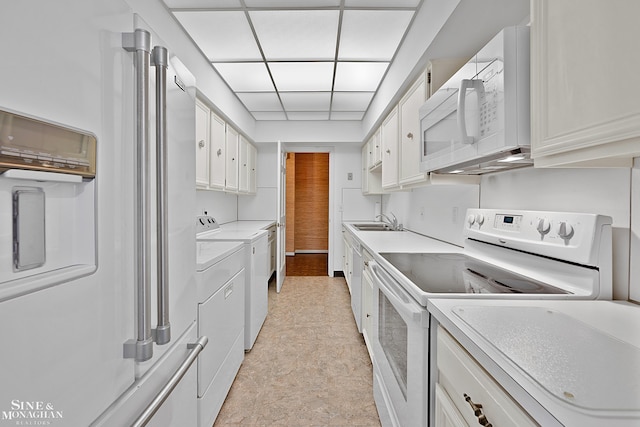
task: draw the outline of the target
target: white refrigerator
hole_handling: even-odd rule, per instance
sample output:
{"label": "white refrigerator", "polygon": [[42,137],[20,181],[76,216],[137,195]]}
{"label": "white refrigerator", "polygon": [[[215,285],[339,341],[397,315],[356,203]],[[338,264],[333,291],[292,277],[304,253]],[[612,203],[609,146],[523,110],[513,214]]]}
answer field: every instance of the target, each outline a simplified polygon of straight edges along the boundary
{"label": "white refrigerator", "polygon": [[[0,16],[0,43],[4,64],[0,69],[0,110],[96,137],[95,177],[65,181],[66,173],[25,174],[0,164],[0,343],[0,427],[44,423],[51,426],[130,425],[147,408],[179,369],[183,375],[148,425],[196,426],[196,364],[189,365],[206,342],[196,335],[195,249],[193,215],[195,208],[195,78],[124,0],[57,0],[37,0],[4,4]],[[141,124],[135,53],[124,48],[135,28],[148,31],[151,51],[156,44],[166,47],[166,128],[156,128],[155,66],[149,66],[148,138],[150,162],[143,167],[148,184],[140,191],[138,142]],[[16,202],[12,201],[22,187],[40,194],[41,220],[36,233],[15,218]],[[166,135],[166,211],[158,220],[156,185],[155,142],[158,131]],[[16,227],[25,235],[31,234],[42,247],[41,264],[24,269],[16,268]],[[12,132],[0,130],[0,143],[6,153],[14,149],[16,139]],[[159,299],[155,284],[162,276],[169,293]],[[50,147],[45,130],[38,157],[45,158]],[[157,260],[158,247],[166,247],[165,263]],[[153,327],[161,338],[144,337]],[[157,327],[160,318],[168,318],[168,327]],[[158,223],[167,225],[160,234],[156,232]],[[158,308],[158,299],[167,303]]]}

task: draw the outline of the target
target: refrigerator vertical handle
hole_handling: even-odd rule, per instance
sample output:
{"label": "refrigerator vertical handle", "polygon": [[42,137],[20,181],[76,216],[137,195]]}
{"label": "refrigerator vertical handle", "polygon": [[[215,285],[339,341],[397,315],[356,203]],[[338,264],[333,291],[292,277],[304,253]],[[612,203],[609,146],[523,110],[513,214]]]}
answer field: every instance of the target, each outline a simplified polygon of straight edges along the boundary
{"label": "refrigerator vertical handle", "polygon": [[484,85],[482,80],[476,79],[462,79],[458,94],[457,119],[461,140],[461,142],[465,144],[474,144],[474,137],[467,134],[466,125],[466,99],[467,89],[475,89],[478,93],[479,104],[484,94]]}
{"label": "refrigerator vertical handle", "polygon": [[134,53],[134,63],[136,96],[136,183],[135,187],[136,211],[136,306],[137,310],[136,339],[129,340],[124,343],[124,358],[133,358],[139,362],[149,360],[153,354],[153,342],[150,324],[150,286],[151,274],[150,209],[149,156],[149,132],[148,128],[149,118],[149,73],[151,45],[151,37],[149,32],[137,28],[134,33],[122,33],[123,49]]}
{"label": "refrigerator vertical handle", "polygon": [[167,48],[160,46],[154,46],[152,55],[156,78],[156,202],[157,228],[156,232],[157,244],[157,299],[158,323],[156,328],[153,332],[155,342],[160,345],[169,343],[171,339],[169,317],[169,292],[168,227],[168,193],[167,170],[167,136],[166,113],[166,77],[168,65],[168,57]]}

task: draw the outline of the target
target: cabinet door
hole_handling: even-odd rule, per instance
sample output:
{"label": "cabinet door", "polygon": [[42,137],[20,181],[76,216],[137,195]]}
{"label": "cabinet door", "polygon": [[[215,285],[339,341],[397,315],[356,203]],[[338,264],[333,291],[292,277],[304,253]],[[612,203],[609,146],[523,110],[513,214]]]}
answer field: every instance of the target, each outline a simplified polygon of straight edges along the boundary
{"label": "cabinet door", "polygon": [[419,116],[419,109],[425,101],[425,90],[426,86],[424,75],[420,77],[401,100],[399,104],[400,130],[400,141],[399,145],[400,159],[399,180],[400,184],[413,184],[426,181],[427,174],[420,171],[421,149],[420,127]]}
{"label": "cabinet door", "polygon": [[[373,323],[373,283],[365,267],[362,273],[362,306],[361,310],[362,318],[362,332],[370,357],[372,354],[371,343]],[[363,254],[363,261],[368,262],[371,258]]]}
{"label": "cabinet door", "polygon": [[381,127],[382,157],[382,187],[385,189],[393,188],[398,186],[398,139],[399,126],[398,109],[396,106],[383,123]]}
{"label": "cabinet door", "polygon": [[226,150],[225,143],[225,122],[219,117],[212,113],[210,117],[210,145],[209,168],[209,186],[212,188],[223,189],[225,185],[225,156]]}
{"label": "cabinet door", "polygon": [[238,157],[239,151],[239,133],[229,125],[226,125],[226,141],[225,145],[226,149],[225,164],[226,164],[225,173],[225,190],[230,191],[238,191],[238,178],[239,166],[238,168],[239,161]]}
{"label": "cabinet door", "polygon": [[248,151],[249,147],[249,143],[244,136],[240,135],[239,140],[239,144],[238,148],[239,152],[239,164],[238,168],[239,178],[239,191],[245,193],[249,193],[249,155]]}
{"label": "cabinet door", "polygon": [[256,147],[251,144],[248,145],[249,169],[249,194],[256,194],[257,190],[257,151]]}
{"label": "cabinet door", "polygon": [[209,148],[210,144],[209,137],[209,109],[203,104],[196,100],[196,110],[195,133],[196,139],[195,143],[196,157],[196,186],[199,188],[206,188],[209,183]]}
{"label": "cabinet door", "polygon": [[380,164],[382,160],[382,156],[381,133],[381,128],[380,127],[374,134],[372,138],[372,153],[373,155],[372,166],[376,166]]}
{"label": "cabinet door", "polygon": [[560,1],[532,0],[531,40],[532,156],[537,167],[566,165],[617,166],[631,166],[631,157],[640,155],[640,85],[635,83],[640,67],[640,49],[638,49],[640,4],[637,0],[618,0],[611,2],[572,0]]}
{"label": "cabinet door", "polygon": [[434,413],[435,427],[468,427],[469,425],[464,419],[447,394],[439,384],[436,384],[435,399],[435,408]]}

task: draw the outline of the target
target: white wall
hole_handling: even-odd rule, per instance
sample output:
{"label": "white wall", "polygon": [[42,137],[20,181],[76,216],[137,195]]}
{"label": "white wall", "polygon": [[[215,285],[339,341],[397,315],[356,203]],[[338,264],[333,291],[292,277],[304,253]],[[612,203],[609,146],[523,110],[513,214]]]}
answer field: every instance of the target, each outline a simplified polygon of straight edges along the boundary
{"label": "white wall", "polygon": [[417,188],[407,192],[397,192],[383,196],[383,212],[388,215],[392,212],[406,229],[434,238],[463,247],[463,223],[467,208],[477,208],[479,204],[479,185],[430,185]]}
{"label": "white wall", "polygon": [[608,215],[613,218],[613,243],[614,269],[613,273],[614,299],[627,299],[629,292],[629,254],[631,194],[630,170],[622,168],[618,169],[542,169],[528,168],[483,176],[481,183],[480,208],[502,208],[593,213]]}
{"label": "white wall", "polygon": [[196,211],[194,214],[194,220],[195,222],[195,216],[205,214],[212,216],[221,224],[238,220],[238,195],[218,191],[198,190],[196,192]]}

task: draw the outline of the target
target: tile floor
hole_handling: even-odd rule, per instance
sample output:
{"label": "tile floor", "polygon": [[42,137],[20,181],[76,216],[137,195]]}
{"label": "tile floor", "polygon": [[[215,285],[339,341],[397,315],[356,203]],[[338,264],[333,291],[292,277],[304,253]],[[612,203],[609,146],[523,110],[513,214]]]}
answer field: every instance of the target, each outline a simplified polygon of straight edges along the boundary
{"label": "tile floor", "polygon": [[350,306],[348,290],[344,278],[287,276],[280,295],[276,293],[272,281],[269,288],[269,314],[252,350],[247,353],[236,379],[215,423],[214,427],[231,426],[357,426],[376,427],[380,425],[372,393],[372,367],[363,338],[357,331]]}

